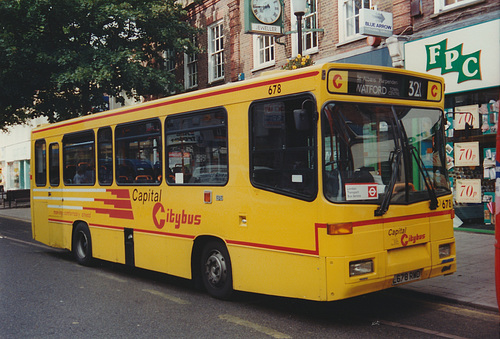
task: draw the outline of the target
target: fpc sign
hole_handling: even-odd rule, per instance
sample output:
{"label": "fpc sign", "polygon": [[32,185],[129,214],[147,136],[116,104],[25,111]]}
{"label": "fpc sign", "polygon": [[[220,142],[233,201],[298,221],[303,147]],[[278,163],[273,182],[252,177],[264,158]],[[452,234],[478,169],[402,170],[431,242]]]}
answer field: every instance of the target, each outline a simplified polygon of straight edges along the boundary
{"label": "fpc sign", "polygon": [[481,50],[476,51],[472,53],[466,54],[462,53],[463,48],[463,44],[458,45],[448,49],[447,44],[449,39],[445,39],[436,44],[426,45],[427,63],[426,71],[433,69],[440,69],[442,75],[451,72],[458,72],[458,78],[457,83],[476,79],[480,80],[481,78],[480,60]]}
{"label": "fpc sign", "polygon": [[446,94],[455,93],[500,86],[500,63],[498,59],[500,52],[500,19],[493,20],[419,39],[409,41],[404,44],[405,69],[444,77],[446,85]]}
{"label": "fpc sign", "polygon": [[388,37],[392,36],[393,28],[393,17],[392,13],[385,12],[372,10],[368,9],[359,9],[359,26],[360,34],[372,36]]}

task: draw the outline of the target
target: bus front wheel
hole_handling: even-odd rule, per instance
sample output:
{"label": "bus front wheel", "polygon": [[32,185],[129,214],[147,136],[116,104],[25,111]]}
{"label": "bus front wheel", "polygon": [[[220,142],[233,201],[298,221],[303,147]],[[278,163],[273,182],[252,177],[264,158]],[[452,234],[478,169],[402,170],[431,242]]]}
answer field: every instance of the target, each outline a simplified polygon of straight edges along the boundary
{"label": "bus front wheel", "polygon": [[92,261],[92,245],[90,233],[88,227],[85,223],[80,222],[76,226],[73,233],[72,249],[76,260],[79,264],[86,266],[90,265]]}
{"label": "bus front wheel", "polygon": [[203,283],[208,293],[212,296],[216,298],[225,300],[229,299],[233,291],[232,280],[232,272],[229,254],[226,247],[223,243],[216,241],[210,241],[204,246],[201,257],[201,274]]}

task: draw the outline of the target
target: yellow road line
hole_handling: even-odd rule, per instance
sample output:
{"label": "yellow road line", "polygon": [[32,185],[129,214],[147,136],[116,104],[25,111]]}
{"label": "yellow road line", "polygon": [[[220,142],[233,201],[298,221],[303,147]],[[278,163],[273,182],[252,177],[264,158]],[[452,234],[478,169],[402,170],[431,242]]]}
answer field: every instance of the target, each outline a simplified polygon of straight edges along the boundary
{"label": "yellow road line", "polygon": [[283,339],[292,338],[288,335],[275,330],[243,319],[227,314],[225,315],[219,315],[219,319],[248,328],[252,329],[256,331],[270,336],[274,338],[278,338]]}
{"label": "yellow road line", "polygon": [[180,298],[166,294],[165,293],[150,289],[143,289],[142,291],[158,296],[162,298],[178,304],[185,305],[191,304],[190,303],[190,302]]}

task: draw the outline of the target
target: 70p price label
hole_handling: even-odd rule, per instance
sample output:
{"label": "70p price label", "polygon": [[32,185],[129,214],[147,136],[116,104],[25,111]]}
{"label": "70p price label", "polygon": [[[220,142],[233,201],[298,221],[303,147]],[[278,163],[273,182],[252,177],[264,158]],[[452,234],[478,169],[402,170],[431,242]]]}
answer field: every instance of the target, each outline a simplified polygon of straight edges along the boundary
{"label": "70p price label", "polygon": [[459,167],[462,166],[479,166],[480,162],[479,153],[479,142],[466,142],[464,143],[455,143],[454,147],[455,161],[455,166]]}
{"label": "70p price label", "polygon": [[456,201],[460,203],[481,203],[481,179],[457,179],[455,188],[456,190]]}

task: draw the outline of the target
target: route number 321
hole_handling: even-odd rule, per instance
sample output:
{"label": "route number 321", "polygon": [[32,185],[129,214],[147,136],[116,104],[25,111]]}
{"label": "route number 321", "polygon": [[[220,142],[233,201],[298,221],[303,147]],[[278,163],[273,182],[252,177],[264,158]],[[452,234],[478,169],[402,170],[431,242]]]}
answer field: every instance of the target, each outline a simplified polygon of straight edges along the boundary
{"label": "route number 321", "polygon": [[422,96],[422,83],[417,81],[409,81],[408,96],[411,97],[417,97],[421,98]]}

